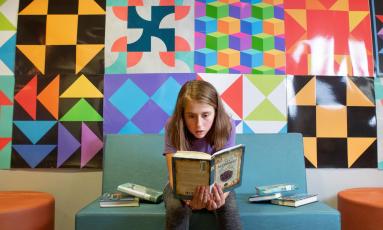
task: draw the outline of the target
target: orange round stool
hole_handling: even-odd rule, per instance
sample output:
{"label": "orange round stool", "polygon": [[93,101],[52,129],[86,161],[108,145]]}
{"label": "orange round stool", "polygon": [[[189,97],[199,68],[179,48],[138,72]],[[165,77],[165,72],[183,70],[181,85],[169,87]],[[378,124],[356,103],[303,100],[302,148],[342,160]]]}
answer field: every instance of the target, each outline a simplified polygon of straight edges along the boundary
{"label": "orange round stool", "polygon": [[48,193],[42,192],[18,191],[0,191],[0,230],[7,230],[50,230],[54,230],[54,219],[55,201],[53,196]]}
{"label": "orange round stool", "polygon": [[342,230],[379,230],[383,229],[383,188],[354,188],[342,191],[338,193],[338,209],[341,214],[341,222]]}

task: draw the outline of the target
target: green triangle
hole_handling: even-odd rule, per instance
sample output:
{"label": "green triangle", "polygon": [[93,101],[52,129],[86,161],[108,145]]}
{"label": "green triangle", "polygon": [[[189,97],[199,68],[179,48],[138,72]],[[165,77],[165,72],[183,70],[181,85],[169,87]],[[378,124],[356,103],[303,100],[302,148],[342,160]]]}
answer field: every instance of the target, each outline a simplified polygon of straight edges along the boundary
{"label": "green triangle", "polygon": [[0,7],[5,1],[7,0],[0,0]]}
{"label": "green triangle", "polygon": [[9,23],[9,21],[0,11],[0,31],[14,31],[16,30],[15,25],[14,27],[10,21]]}
{"label": "green triangle", "polygon": [[263,76],[257,75],[247,75],[249,76],[248,79],[266,96],[268,96],[285,78],[285,76],[267,75],[261,75]]}
{"label": "green triangle", "polygon": [[94,109],[87,101],[82,98],[59,120],[64,121],[102,121],[103,119]]}
{"label": "green triangle", "polygon": [[245,120],[249,120],[268,121],[286,121],[286,117],[267,99],[266,99],[258,106],[257,106],[255,110],[251,112],[249,116],[247,116]]}

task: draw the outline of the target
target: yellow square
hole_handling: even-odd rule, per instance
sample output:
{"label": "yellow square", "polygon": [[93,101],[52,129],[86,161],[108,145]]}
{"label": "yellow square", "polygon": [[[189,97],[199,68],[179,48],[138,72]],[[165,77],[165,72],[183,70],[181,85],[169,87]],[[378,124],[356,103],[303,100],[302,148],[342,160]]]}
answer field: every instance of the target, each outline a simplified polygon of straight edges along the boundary
{"label": "yellow square", "polygon": [[77,42],[77,35],[78,19],[78,15],[47,15],[46,32],[46,45],[75,45]]}
{"label": "yellow square", "polygon": [[331,137],[335,138],[336,137],[343,138],[347,137],[347,110],[346,106],[340,105],[331,105],[327,106],[316,106],[316,123],[317,137]]}

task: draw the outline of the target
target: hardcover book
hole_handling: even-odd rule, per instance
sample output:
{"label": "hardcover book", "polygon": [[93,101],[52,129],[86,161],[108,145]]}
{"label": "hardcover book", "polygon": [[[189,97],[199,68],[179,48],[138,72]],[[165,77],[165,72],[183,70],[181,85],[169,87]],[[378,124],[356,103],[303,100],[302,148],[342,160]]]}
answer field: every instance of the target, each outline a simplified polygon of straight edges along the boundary
{"label": "hardcover book", "polygon": [[283,196],[277,199],[273,200],[271,200],[271,203],[279,205],[295,207],[298,207],[307,204],[315,202],[318,200],[316,194],[294,194],[296,195],[287,196]]}
{"label": "hardcover book", "polygon": [[283,192],[292,191],[297,189],[297,186],[294,184],[283,183],[281,184],[276,184],[261,186],[256,187],[256,194],[261,195],[266,195],[270,194]]}
{"label": "hardcover book", "polygon": [[162,198],[163,192],[144,186],[132,183],[126,183],[119,185],[117,188],[117,190],[128,194],[151,202],[158,203],[162,201]]}
{"label": "hardcover book", "polygon": [[211,155],[206,153],[193,151],[179,151],[174,154],[172,158],[173,190],[176,197],[182,199],[191,199],[196,187],[200,185],[209,185],[211,189],[215,183],[221,186],[225,192],[233,189],[241,184],[242,171],[245,147],[246,146],[240,144],[235,146],[220,150]]}
{"label": "hardcover book", "polygon": [[273,193],[275,194],[265,195],[260,195],[256,194],[249,197],[249,202],[257,202],[268,201],[279,198],[283,195],[280,193]]}
{"label": "hardcover book", "polygon": [[114,192],[107,192],[102,195],[99,202],[101,208],[102,207],[135,207],[139,206],[139,198],[123,193],[123,192],[116,191]]}

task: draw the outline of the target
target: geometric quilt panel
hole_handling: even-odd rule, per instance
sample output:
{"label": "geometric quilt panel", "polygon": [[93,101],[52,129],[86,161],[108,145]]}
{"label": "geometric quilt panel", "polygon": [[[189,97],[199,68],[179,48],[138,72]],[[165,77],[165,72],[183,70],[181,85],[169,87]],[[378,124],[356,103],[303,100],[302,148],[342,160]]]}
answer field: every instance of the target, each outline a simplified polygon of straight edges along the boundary
{"label": "geometric quilt panel", "polygon": [[374,85],[374,79],[370,78],[329,76],[287,76],[288,132],[298,132],[302,133],[304,141],[304,148],[306,167],[310,168],[377,168],[377,120],[375,110]]}
{"label": "geometric quilt panel", "polygon": [[193,33],[191,32],[194,27],[194,1],[190,0],[182,1],[132,1],[108,2],[106,9],[105,66],[105,72],[109,74],[140,73],[148,73],[193,72],[193,61],[194,39]]}
{"label": "geometric quilt panel", "polygon": [[284,8],[283,1],[205,1],[199,0],[195,2],[195,37],[194,68],[195,72],[245,74],[285,74],[285,41]]}
{"label": "geometric quilt panel", "polygon": [[370,17],[369,4],[369,0],[352,1],[354,0],[324,0],[297,4],[295,0],[284,0],[285,14],[285,24],[288,29],[285,34],[286,38],[286,73],[294,75],[312,75],[345,76],[373,76],[373,54],[371,24]]}

